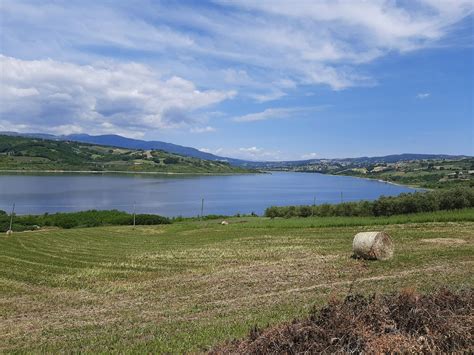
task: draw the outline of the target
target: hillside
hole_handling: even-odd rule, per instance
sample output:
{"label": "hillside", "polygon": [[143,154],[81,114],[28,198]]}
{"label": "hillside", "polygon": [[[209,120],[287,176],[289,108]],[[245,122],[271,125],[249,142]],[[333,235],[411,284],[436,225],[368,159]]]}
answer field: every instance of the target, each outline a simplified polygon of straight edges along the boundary
{"label": "hillside", "polygon": [[16,136],[65,141],[72,141],[100,145],[111,146],[129,149],[154,150],[161,150],[170,153],[207,160],[216,161],[224,161],[234,166],[237,166],[254,169],[277,170],[295,170],[300,171],[307,170],[315,170],[312,168],[324,165],[333,165],[346,166],[350,165],[359,166],[367,166],[375,164],[388,164],[401,162],[427,160],[455,160],[469,157],[461,155],[431,154],[416,154],[408,153],[374,157],[336,158],[327,159],[325,158],[305,160],[285,161],[250,161],[219,156],[201,151],[195,148],[159,141],[148,141],[129,138],[118,135],[99,135],[95,136],[86,134],[76,134],[56,136],[51,134],[35,133],[0,132],[0,135]]}
{"label": "hillside", "polygon": [[101,171],[149,173],[178,173],[209,174],[244,173],[256,171],[230,166],[228,162],[210,161],[173,154],[158,150],[137,150],[102,146],[76,142],[51,140],[47,139],[0,135],[0,171]]}
{"label": "hillside", "polygon": [[244,165],[246,161],[230,158],[217,156],[213,154],[200,151],[198,149],[160,141],[148,141],[129,138],[117,135],[100,135],[96,136],[85,134],[76,134],[57,136],[48,134],[34,133],[0,132],[2,134],[12,136],[20,136],[32,138],[38,138],[54,140],[69,141],[117,147],[129,149],[156,150],[161,150],[170,153],[211,161],[226,161],[237,166]]}
{"label": "hillside", "polygon": [[409,155],[410,159],[402,160],[368,158],[368,160],[334,161],[336,160],[313,162],[301,166],[285,167],[279,170],[306,172],[314,172],[327,174],[353,176],[380,180],[407,185],[429,188],[442,188],[451,187],[455,185],[474,186],[474,158],[470,157],[437,156],[427,155],[422,159]]}

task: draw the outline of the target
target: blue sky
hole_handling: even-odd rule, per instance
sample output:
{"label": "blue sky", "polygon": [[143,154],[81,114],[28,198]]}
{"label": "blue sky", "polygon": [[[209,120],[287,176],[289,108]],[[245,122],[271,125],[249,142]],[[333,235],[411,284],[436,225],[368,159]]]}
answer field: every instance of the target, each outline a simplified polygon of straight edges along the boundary
{"label": "blue sky", "polygon": [[246,0],[224,1],[19,1],[1,0],[1,45],[0,130],[54,133],[119,134],[136,138],[161,140],[194,147],[220,155],[257,160],[277,160],[385,155],[407,152],[420,153],[474,154],[473,98],[473,1],[435,0],[403,1],[254,1]]}

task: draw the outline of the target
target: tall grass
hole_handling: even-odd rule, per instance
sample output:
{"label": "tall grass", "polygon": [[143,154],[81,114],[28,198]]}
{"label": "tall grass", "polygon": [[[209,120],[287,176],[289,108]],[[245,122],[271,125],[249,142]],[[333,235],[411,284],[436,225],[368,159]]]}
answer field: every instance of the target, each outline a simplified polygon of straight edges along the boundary
{"label": "tall grass", "polygon": [[244,225],[248,227],[275,228],[287,228],[304,227],[308,228],[325,227],[367,226],[372,225],[385,225],[398,224],[419,223],[442,222],[474,222],[474,208],[467,209],[430,212],[400,215],[376,217],[372,216],[366,217],[351,217],[339,216],[325,217],[289,218],[261,219],[256,218]]}

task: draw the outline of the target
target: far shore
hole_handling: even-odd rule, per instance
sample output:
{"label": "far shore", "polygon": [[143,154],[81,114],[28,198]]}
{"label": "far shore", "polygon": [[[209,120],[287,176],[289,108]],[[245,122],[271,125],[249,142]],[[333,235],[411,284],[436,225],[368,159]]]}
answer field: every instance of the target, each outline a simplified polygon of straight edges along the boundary
{"label": "far shore", "polygon": [[360,176],[350,175],[341,175],[333,174],[329,174],[327,175],[338,176],[346,176],[354,178],[358,178],[367,180],[376,181],[383,183],[390,184],[395,186],[406,187],[414,189],[431,190],[433,189],[431,189],[420,187],[422,186],[407,184],[403,184],[392,182],[390,181],[377,178],[364,177]]}
{"label": "far shore", "polygon": [[23,173],[30,174],[90,174],[121,174],[144,175],[207,175],[211,176],[234,175],[241,175],[256,174],[265,173],[260,171],[250,172],[221,173],[215,172],[216,173],[194,172],[152,172],[136,171],[138,172],[130,171],[113,171],[109,170],[105,171],[79,170],[0,170],[0,174],[11,173],[19,174]]}
{"label": "far shore", "polygon": [[293,172],[300,173],[317,174],[334,176],[345,177],[356,178],[373,181],[376,181],[393,185],[402,187],[406,187],[414,189],[431,190],[433,190],[428,188],[424,188],[418,185],[416,185],[402,184],[385,180],[378,178],[373,178],[355,175],[350,175],[334,174],[321,172],[305,171],[293,171],[289,170],[287,171],[283,171],[275,170],[275,172]]}

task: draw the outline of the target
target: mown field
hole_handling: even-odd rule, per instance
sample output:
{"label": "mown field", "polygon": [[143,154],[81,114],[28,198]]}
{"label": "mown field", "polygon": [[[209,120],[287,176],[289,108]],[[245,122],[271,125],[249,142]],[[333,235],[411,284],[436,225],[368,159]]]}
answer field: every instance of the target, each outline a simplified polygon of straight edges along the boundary
{"label": "mown field", "polygon": [[[233,218],[227,226],[221,225],[220,220],[186,221],[169,225],[132,227],[128,226],[32,231],[0,236],[0,352],[16,351],[45,352],[69,351],[102,352],[195,352],[204,351],[224,340],[246,336],[253,325],[266,326],[306,314],[313,306],[322,304],[332,297],[344,297],[350,290],[367,294],[395,291],[408,286],[424,292],[445,285],[454,288],[473,286],[474,209],[390,217],[344,217],[291,219]],[[367,262],[350,258],[353,234],[367,230],[383,230],[392,235],[396,247],[395,258],[385,262]]]}

